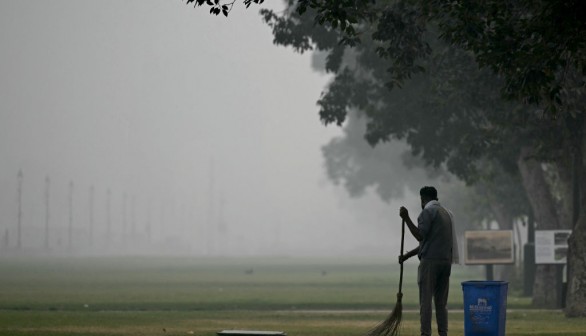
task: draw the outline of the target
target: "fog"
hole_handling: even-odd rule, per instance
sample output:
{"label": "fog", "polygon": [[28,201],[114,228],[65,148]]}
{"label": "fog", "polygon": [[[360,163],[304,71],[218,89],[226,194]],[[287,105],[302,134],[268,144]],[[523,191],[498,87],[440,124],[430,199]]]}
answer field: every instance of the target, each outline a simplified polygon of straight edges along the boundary
{"label": "fog", "polygon": [[405,199],[385,203],[371,190],[360,198],[350,198],[342,187],[332,184],[326,176],[321,148],[342,132],[340,128],[320,124],[315,103],[330,77],[311,69],[311,55],[272,45],[272,34],[253,7],[247,10],[237,3],[229,18],[210,16],[204,8],[194,9],[179,1],[134,1],[0,1],[0,176],[0,243],[3,253],[56,254],[159,254],[209,256],[276,255],[397,255],[400,229],[398,207],[404,204],[414,213],[419,206],[417,197],[407,190]]}

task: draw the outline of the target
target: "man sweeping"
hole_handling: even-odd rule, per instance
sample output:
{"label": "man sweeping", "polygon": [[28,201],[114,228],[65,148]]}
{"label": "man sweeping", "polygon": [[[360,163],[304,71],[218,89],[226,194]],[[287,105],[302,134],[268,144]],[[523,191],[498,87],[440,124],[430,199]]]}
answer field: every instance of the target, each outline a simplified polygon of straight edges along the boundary
{"label": "man sweeping", "polygon": [[448,332],[448,325],[447,302],[449,290],[449,280],[451,272],[451,264],[459,262],[458,250],[452,213],[439,204],[436,188],[429,186],[424,186],[420,191],[422,211],[419,216],[417,226],[413,223],[405,206],[400,208],[400,215],[407,225],[408,229],[419,242],[419,246],[403,255],[399,255],[399,264],[417,254],[420,260],[417,279],[419,288],[420,310],[420,328],[422,336],[431,336],[432,298],[435,304],[437,327],[440,336],[446,336]]}

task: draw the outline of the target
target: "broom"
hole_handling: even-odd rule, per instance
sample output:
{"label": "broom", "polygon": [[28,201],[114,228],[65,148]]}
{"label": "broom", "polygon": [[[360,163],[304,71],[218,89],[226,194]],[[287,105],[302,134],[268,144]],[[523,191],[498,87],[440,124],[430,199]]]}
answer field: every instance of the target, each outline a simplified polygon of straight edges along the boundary
{"label": "broom", "polygon": [[[397,302],[392,312],[385,320],[368,332],[367,336],[395,336],[399,335],[401,319],[402,319],[402,299],[403,263],[400,263],[400,274],[399,291],[397,294]],[[403,219],[402,223],[401,246],[401,256],[403,255],[404,245],[405,222]]]}

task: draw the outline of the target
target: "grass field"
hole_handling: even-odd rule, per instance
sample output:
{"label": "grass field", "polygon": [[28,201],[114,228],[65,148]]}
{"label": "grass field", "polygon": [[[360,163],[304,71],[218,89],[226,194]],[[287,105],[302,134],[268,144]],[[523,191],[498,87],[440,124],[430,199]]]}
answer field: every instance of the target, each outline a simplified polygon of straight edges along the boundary
{"label": "grass field", "polygon": [[[248,258],[226,259],[110,257],[106,258],[0,258],[0,335],[213,335],[224,329],[282,330],[291,335],[361,335],[387,315],[395,304],[399,267],[390,260],[370,259],[348,259]],[[508,297],[507,329],[507,335],[585,335],[586,319],[567,319],[558,311],[529,311],[529,299],[517,297],[513,291]],[[450,326],[452,335],[463,335],[463,322],[461,281],[482,278],[478,268],[457,266],[453,270],[450,298]],[[403,304],[406,312],[402,335],[418,335],[417,290],[415,281],[416,265],[410,264],[406,266]]]}

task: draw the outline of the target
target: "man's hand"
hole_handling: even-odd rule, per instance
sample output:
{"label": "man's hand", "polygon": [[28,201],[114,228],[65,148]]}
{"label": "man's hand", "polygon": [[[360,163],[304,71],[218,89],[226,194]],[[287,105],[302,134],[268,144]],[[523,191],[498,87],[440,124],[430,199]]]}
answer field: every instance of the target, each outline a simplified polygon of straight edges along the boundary
{"label": "man's hand", "polygon": [[400,255],[399,254],[398,259],[399,264],[401,264],[409,258],[409,256],[405,255]]}
{"label": "man's hand", "polygon": [[421,242],[423,238],[421,232],[417,226],[413,223],[409,216],[408,210],[405,207],[401,206],[400,209],[399,214],[409,229],[409,230],[418,241]]}
{"label": "man's hand", "polygon": [[407,220],[409,218],[409,214],[407,209],[406,208],[402,206],[400,209],[399,214],[400,216],[403,220]]}

